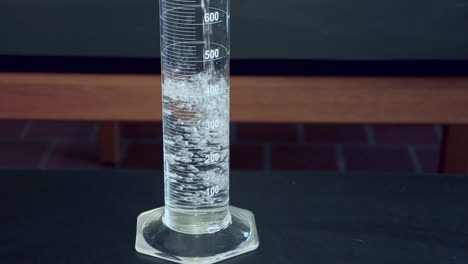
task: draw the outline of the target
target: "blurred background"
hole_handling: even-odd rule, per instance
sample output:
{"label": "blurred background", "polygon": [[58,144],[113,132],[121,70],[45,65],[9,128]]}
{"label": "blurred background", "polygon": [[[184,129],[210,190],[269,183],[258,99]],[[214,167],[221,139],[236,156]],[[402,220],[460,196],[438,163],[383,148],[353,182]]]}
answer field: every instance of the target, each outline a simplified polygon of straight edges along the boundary
{"label": "blurred background", "polygon": [[[310,124],[262,123],[232,123],[231,128],[231,168],[235,170],[300,170],[334,172],[390,172],[413,173],[437,173],[439,161],[439,151],[442,128],[436,125],[415,126],[383,125]],[[162,127],[160,122],[124,122],[121,127],[122,131],[122,161],[114,166],[100,164],[96,146],[98,142],[98,124],[91,122],[29,121],[0,121],[0,167],[11,169],[101,169],[124,168],[141,168],[162,169]]]}
{"label": "blurred background", "polygon": [[[468,44],[468,1],[463,0],[331,1],[312,0],[287,2],[260,0],[256,1],[236,0],[231,2],[232,76],[284,76],[299,85],[305,80],[292,80],[299,76],[311,77],[316,76],[365,76],[398,78],[396,82],[383,85],[382,95],[400,88],[411,89],[411,84],[403,84],[405,77],[414,76],[421,80],[418,86],[422,98],[435,99],[427,103],[418,101],[419,95],[402,93],[398,100],[405,103],[403,107],[415,122],[402,121],[403,117],[393,118],[391,109],[371,109],[387,119],[370,118],[340,120],[313,117],[318,113],[309,111],[311,117],[298,121],[286,120],[234,118],[231,129],[231,165],[233,170],[299,170],[337,172],[370,172],[433,173],[442,171],[441,158],[445,153],[443,142],[445,125],[454,125],[453,131],[466,131],[468,99],[463,87],[467,88]],[[162,168],[162,123],[156,118],[129,118],[125,109],[94,113],[84,116],[68,114],[67,103],[59,100],[68,91],[68,98],[76,98],[83,105],[80,113],[100,106],[96,101],[81,102],[82,97],[73,94],[75,88],[84,87],[93,80],[81,80],[75,86],[64,74],[56,80],[47,75],[22,76],[17,74],[34,73],[137,75],[160,73],[159,50],[158,0],[134,0],[94,1],[88,0],[1,0],[0,6],[0,169],[73,169]],[[102,148],[98,151],[99,141],[106,141],[106,132],[100,136],[99,123],[108,121],[121,122],[119,128],[110,129],[107,133],[112,158],[102,158]],[[113,89],[111,83],[101,86],[109,94],[97,92],[104,102]],[[425,79],[439,76],[455,78],[456,87],[441,79]],[[126,95],[119,90],[121,97],[108,99],[117,102],[125,101]],[[131,99],[139,86],[135,83],[128,92]],[[345,79],[342,84],[343,92],[353,88]],[[451,145],[468,146],[466,137]],[[93,98],[95,90],[89,88],[88,95]],[[466,150],[456,152],[458,156],[468,154]],[[120,143],[119,151],[115,151],[115,142]],[[426,115],[417,120],[418,111]],[[243,99],[233,97],[233,104]],[[159,105],[155,105],[153,111],[160,111]],[[231,89],[243,89],[239,84]],[[385,101],[384,96],[375,99]],[[287,107],[277,111],[289,111]],[[363,122],[372,119],[376,122]]]}

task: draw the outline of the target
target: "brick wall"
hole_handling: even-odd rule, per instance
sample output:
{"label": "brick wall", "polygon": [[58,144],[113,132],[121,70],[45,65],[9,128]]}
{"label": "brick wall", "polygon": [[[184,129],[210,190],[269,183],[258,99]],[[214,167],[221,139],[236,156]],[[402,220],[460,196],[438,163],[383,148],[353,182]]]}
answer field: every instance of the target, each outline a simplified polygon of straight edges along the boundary
{"label": "brick wall", "polygon": [[[364,171],[381,172],[433,172],[437,170],[441,128],[437,126],[355,125],[291,124],[256,124],[239,123],[231,125],[231,169],[236,170],[298,170],[344,172]],[[110,169],[98,163],[98,156],[96,151],[97,127],[95,123],[81,122],[18,121],[0,121],[0,168],[23,169]],[[162,134],[160,123],[122,123],[123,144],[122,161],[117,168],[162,168]]]}

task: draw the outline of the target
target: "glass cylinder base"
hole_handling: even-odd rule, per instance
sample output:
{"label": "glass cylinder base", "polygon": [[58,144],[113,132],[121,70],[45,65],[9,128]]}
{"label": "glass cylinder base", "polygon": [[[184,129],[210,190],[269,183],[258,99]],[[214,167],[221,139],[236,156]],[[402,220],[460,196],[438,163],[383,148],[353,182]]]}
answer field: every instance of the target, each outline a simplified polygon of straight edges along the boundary
{"label": "glass cylinder base", "polygon": [[140,253],[176,262],[181,263],[213,263],[227,259],[256,249],[259,245],[259,241],[256,228],[254,216],[250,211],[230,206],[229,208],[232,219],[231,223],[225,228],[217,232],[209,234],[192,234],[177,232],[163,224],[162,218],[164,211],[164,207],[159,208],[145,212],[139,215],[137,221],[137,231],[135,248]]}

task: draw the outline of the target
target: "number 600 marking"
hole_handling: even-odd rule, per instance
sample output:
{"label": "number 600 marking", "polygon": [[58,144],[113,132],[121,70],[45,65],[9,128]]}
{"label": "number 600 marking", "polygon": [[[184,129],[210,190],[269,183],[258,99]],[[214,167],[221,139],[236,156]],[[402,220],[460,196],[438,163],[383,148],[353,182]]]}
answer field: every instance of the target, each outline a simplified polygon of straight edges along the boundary
{"label": "number 600 marking", "polygon": [[212,12],[208,13],[205,13],[204,20],[207,23],[211,22],[215,22],[219,20],[219,12]]}
{"label": "number 600 marking", "polygon": [[204,59],[208,60],[209,59],[214,59],[219,57],[219,49],[213,49],[211,50],[206,50],[204,55]]}

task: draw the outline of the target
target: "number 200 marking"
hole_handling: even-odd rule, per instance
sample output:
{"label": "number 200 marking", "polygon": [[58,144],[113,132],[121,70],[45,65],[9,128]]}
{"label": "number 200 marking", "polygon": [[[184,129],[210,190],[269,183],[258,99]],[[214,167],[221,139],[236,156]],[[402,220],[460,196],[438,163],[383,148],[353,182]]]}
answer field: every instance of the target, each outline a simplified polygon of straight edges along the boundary
{"label": "number 200 marking", "polygon": [[208,154],[207,161],[213,163],[217,162],[221,160],[221,155],[218,153],[213,153],[209,155]]}
{"label": "number 200 marking", "polygon": [[204,20],[207,23],[211,22],[215,22],[219,20],[219,12],[212,12],[208,13],[205,13]]}
{"label": "number 200 marking", "polygon": [[214,59],[219,57],[219,49],[213,49],[211,50],[206,50],[204,55],[204,59]]}

